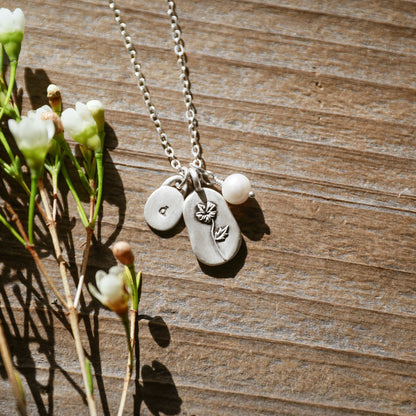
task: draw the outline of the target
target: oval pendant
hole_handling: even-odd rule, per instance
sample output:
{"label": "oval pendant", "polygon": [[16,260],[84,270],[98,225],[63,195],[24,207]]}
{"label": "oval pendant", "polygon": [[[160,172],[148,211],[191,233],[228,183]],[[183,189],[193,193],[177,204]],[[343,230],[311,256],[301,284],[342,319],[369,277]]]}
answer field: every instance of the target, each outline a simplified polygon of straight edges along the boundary
{"label": "oval pendant", "polygon": [[241,245],[242,239],[240,229],[225,200],[219,193],[209,188],[202,188],[199,192],[193,191],[185,200],[183,208],[183,214],[185,223],[188,230],[190,240],[193,251],[199,261],[209,266],[214,266],[223,264],[232,259],[237,253]]}
{"label": "oval pendant", "polygon": [[175,227],[181,218],[182,214],[184,199],[182,193],[174,187],[166,185],[163,185],[151,194],[146,203],[144,209],[144,217],[149,226],[158,231],[168,231]]}

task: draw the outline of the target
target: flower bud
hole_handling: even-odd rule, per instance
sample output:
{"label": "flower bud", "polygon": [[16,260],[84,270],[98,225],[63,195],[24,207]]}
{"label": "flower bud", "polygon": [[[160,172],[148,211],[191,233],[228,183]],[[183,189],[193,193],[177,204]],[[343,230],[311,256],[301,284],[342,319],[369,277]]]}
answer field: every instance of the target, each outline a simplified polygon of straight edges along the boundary
{"label": "flower bud", "polygon": [[4,8],[0,8],[0,42],[3,46],[11,62],[18,60],[21,48],[21,44],[23,39],[25,20],[24,14],[20,8],[16,8],[12,13],[9,9]]}
{"label": "flower bud", "polygon": [[44,120],[50,120],[53,122],[55,129],[55,134],[59,134],[63,132],[64,130],[61,119],[60,118],[55,112],[51,111],[46,111],[41,114],[41,119]]}
{"label": "flower bud", "polygon": [[102,103],[98,100],[92,100],[87,102],[87,106],[95,121],[97,125],[98,132],[100,133],[104,131],[105,118],[104,113],[104,108]]}
{"label": "flower bud", "polygon": [[47,105],[43,105],[43,106],[39,108],[34,111],[32,110],[28,111],[28,116],[31,117],[36,117],[42,120],[50,120],[53,122],[55,129],[55,135],[62,133],[64,131],[62,123],[60,118],[52,109],[52,108]]}
{"label": "flower bud", "polygon": [[65,131],[76,141],[82,145],[86,146],[89,150],[97,151],[101,151],[101,141],[98,135],[97,125],[87,106],[77,101],[75,109],[70,108],[63,111],[61,118]]}
{"label": "flower bud", "polygon": [[104,305],[122,317],[126,316],[128,309],[128,305],[130,296],[126,287],[123,267],[115,266],[109,269],[108,274],[101,270],[97,271],[96,276],[96,282],[97,290],[93,285],[89,284],[89,289],[92,295],[100,301]]}
{"label": "flower bud", "polygon": [[62,100],[60,90],[55,84],[50,84],[47,89],[47,97],[49,101],[49,103],[53,111],[59,115],[61,114],[62,106]]}
{"label": "flower bud", "polygon": [[127,266],[133,265],[134,261],[134,255],[129,244],[130,243],[128,243],[124,241],[120,241],[115,244],[112,250],[115,257],[119,262]]}

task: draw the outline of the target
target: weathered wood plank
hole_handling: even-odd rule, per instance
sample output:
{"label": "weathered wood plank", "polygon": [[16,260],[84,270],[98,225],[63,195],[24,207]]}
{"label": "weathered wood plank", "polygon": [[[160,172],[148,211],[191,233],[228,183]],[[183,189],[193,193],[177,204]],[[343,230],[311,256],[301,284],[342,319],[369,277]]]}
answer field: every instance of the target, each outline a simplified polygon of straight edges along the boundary
{"label": "weathered wood plank", "polygon": [[[415,378],[416,360],[415,125],[416,5],[414,1],[221,0],[177,1],[177,8],[184,35],[206,166],[222,176],[239,171],[251,176],[257,199],[234,211],[243,231],[245,244],[235,263],[217,270],[201,267],[193,256],[185,228],[180,224],[172,237],[162,238],[148,229],[143,216],[144,200],[172,171],[162,152],[133,75],[118,30],[106,3],[96,0],[61,2],[46,0],[4,0],[2,7],[22,7],[28,21],[18,74],[23,112],[44,103],[44,91],[49,81],[60,85],[66,107],[94,98],[102,99],[107,111],[106,180],[104,214],[91,255],[87,279],[92,282],[95,270],[116,264],[109,249],[116,239],[130,240],[144,274],[140,327],[140,353],[136,383],[127,402],[126,414],[241,415],[414,415],[416,411]],[[73,344],[62,315],[46,310],[44,298],[54,298],[33,267],[30,257],[2,230],[0,234],[0,316],[4,318],[11,348],[24,381],[30,414],[69,415],[86,412],[81,393],[82,385]],[[163,1],[123,0],[120,4],[160,116],[178,157],[186,164],[191,160],[180,84]],[[96,375],[95,386],[100,412],[113,415],[117,409],[126,359],[123,328],[111,313],[90,300],[88,293],[82,308],[82,336]],[[73,236],[65,245],[73,278],[85,238],[81,225],[71,219],[76,213],[73,201],[64,194],[62,198],[70,213],[62,212],[62,231],[72,230]],[[48,271],[56,270],[44,225],[35,228]],[[0,414],[8,415],[13,405],[7,380],[0,378]]]}

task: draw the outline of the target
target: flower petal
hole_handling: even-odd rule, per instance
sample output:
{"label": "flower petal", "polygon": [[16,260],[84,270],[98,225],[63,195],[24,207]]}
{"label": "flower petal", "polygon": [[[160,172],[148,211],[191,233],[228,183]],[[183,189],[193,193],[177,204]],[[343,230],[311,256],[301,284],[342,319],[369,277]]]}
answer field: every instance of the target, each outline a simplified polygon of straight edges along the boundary
{"label": "flower petal", "polygon": [[90,282],[88,285],[88,288],[91,294],[98,300],[103,304],[107,307],[106,300],[99,292]]}

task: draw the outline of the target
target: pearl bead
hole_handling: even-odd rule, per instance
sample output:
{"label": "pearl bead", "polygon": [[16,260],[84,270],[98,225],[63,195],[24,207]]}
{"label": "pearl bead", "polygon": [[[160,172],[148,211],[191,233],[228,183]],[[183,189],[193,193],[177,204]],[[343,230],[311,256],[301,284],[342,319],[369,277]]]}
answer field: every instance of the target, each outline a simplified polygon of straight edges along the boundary
{"label": "pearl bead", "polygon": [[251,184],[248,178],[241,174],[232,174],[225,179],[222,185],[222,194],[225,200],[231,204],[242,204],[247,200],[250,195],[251,191]]}

